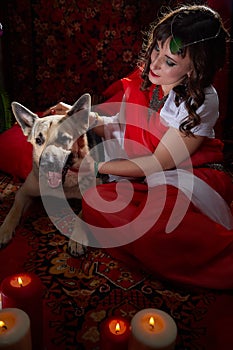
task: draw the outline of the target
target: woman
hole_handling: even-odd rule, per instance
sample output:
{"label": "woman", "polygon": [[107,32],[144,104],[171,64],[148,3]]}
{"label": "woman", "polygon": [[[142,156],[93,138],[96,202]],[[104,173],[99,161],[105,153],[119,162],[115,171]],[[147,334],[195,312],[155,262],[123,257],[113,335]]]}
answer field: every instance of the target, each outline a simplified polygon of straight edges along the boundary
{"label": "woman", "polygon": [[109,183],[94,187],[84,192],[82,215],[93,235],[90,239],[94,246],[101,246],[108,249],[114,256],[154,273],[162,278],[193,285],[216,288],[233,288],[233,235],[232,216],[229,208],[233,192],[231,180],[227,174],[220,170],[213,168],[212,163],[222,163],[222,143],[214,137],[214,126],[218,118],[218,95],[212,84],[216,73],[224,65],[226,54],[226,43],[229,36],[218,13],[206,6],[194,5],[181,7],[167,14],[151,27],[147,43],[143,47],[138,69],[132,75],[121,81],[124,96],[120,112],[113,117],[102,117],[91,111],[90,124],[94,131],[105,140],[105,161],[97,163],[90,157],[79,171],[86,170],[87,163],[95,173],[109,175]]}

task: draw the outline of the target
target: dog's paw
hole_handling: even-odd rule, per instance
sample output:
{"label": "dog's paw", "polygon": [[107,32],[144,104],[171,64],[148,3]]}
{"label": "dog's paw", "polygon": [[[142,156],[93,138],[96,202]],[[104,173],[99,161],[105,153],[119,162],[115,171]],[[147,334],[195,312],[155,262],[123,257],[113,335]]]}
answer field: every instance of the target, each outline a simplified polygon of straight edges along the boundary
{"label": "dog's paw", "polygon": [[87,250],[87,248],[86,246],[71,239],[70,239],[68,243],[68,250],[71,255],[77,257],[81,256],[85,254]]}
{"label": "dog's paw", "polygon": [[0,249],[4,248],[11,240],[13,236],[13,233],[11,231],[7,231],[7,230],[2,227],[4,226],[0,227]]}

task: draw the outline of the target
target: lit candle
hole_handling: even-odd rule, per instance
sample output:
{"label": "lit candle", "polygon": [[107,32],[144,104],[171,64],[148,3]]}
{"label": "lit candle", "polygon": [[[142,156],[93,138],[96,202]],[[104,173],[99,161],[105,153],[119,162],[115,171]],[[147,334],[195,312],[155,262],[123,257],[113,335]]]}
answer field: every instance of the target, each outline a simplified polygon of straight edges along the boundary
{"label": "lit candle", "polygon": [[129,350],[150,350],[154,349],[159,350],[172,350],[175,348],[175,344],[177,335],[177,327],[173,318],[162,310],[154,309],[145,309],[138,312],[133,318],[131,322],[131,333],[129,341]]}
{"label": "lit candle", "polygon": [[35,275],[31,273],[22,273],[18,274],[12,275],[4,279],[1,285],[2,308],[17,308],[21,309],[27,313],[30,319],[31,324],[32,344],[33,350],[39,350],[43,349],[43,286],[39,278]]}
{"label": "lit candle", "polygon": [[27,314],[22,310],[15,308],[7,308],[0,311],[0,349],[7,350],[32,350],[31,338],[30,325],[30,320]]}
{"label": "lit candle", "polygon": [[123,318],[119,317],[115,317],[109,318],[105,320],[102,324],[100,328],[100,349],[103,350],[127,350],[128,348],[128,343],[130,331],[130,325],[128,321]]}

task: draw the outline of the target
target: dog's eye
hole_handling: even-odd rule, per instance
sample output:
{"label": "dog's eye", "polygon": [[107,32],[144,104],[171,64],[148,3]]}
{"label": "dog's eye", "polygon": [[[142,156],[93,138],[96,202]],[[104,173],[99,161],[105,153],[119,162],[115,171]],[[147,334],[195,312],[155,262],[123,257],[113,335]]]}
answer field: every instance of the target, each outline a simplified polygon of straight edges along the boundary
{"label": "dog's eye", "polygon": [[36,144],[40,146],[43,145],[44,141],[44,139],[41,133],[38,135],[39,136],[35,138]]}
{"label": "dog's eye", "polygon": [[36,144],[41,145],[43,144],[43,142],[41,138],[37,137],[36,140]]}

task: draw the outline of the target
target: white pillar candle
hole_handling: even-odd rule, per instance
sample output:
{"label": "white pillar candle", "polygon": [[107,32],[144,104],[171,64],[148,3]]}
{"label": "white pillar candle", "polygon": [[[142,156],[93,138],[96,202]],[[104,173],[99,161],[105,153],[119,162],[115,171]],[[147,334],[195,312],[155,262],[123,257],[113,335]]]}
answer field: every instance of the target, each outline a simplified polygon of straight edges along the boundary
{"label": "white pillar candle", "polygon": [[150,350],[154,349],[159,350],[172,350],[175,348],[175,344],[177,335],[177,327],[175,322],[172,317],[165,312],[161,310],[149,308],[150,309],[144,309],[140,311],[135,315],[131,321],[131,334],[129,342],[129,346],[128,350]]}
{"label": "white pillar candle", "polygon": [[30,321],[29,316],[22,310],[15,308],[7,308],[0,310],[0,349],[9,350],[32,350],[31,342]]}

